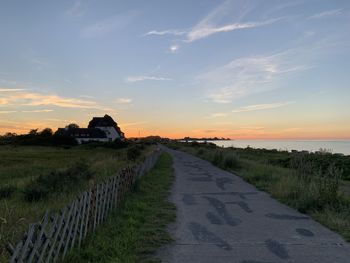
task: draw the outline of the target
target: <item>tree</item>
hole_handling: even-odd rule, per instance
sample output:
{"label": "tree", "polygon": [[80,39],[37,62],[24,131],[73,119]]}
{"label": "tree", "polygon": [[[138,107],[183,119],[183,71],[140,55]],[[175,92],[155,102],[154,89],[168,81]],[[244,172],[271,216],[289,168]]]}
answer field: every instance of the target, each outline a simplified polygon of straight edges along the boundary
{"label": "tree", "polygon": [[28,134],[31,135],[38,135],[38,129],[31,129]]}
{"label": "tree", "polygon": [[43,129],[40,133],[40,135],[45,137],[49,137],[53,135],[53,132],[51,128],[47,128]]}
{"label": "tree", "polygon": [[75,123],[72,123],[66,126],[69,130],[70,129],[79,128],[79,125]]}

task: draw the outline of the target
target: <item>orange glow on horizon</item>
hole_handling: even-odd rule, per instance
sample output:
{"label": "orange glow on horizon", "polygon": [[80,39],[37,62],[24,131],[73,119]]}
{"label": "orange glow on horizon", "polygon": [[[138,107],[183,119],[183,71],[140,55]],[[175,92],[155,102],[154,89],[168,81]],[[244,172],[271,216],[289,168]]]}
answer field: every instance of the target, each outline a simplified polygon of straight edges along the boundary
{"label": "orange glow on horizon", "polygon": [[[132,138],[152,136],[159,136],[172,139],[180,139],[188,136],[198,138],[210,138],[215,137],[222,138],[229,138],[235,140],[350,140],[350,134],[344,129],[334,130],[318,130],[315,128],[296,129],[276,128],[270,129],[261,127],[261,129],[256,129],[236,128],[221,130],[209,130],[205,131],[201,130],[191,130],[187,132],[183,129],[178,132],[168,132],[172,130],[176,131],[177,127],[171,128],[162,126],[162,128],[150,127],[146,124],[136,123],[131,124],[138,124],[134,126],[129,123],[121,123],[119,125],[127,138]],[[26,134],[32,129],[37,129],[41,130],[48,127],[52,129],[54,132],[60,127],[64,127],[69,123],[53,122],[46,122],[34,121],[30,122],[0,121],[0,134],[4,134],[8,132],[19,134]],[[75,122],[81,127],[87,127],[87,121]]]}

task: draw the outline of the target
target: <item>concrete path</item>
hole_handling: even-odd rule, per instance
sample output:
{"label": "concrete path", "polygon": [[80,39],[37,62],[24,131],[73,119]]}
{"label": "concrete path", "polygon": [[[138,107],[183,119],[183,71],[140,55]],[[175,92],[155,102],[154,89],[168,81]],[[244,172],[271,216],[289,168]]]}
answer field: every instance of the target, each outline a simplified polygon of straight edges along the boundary
{"label": "concrete path", "polygon": [[216,167],[207,162],[188,154],[178,151],[166,150],[172,155],[176,174],[176,179],[172,191],[172,201],[177,205],[177,221],[170,229],[176,242],[161,249],[158,255],[164,262],[212,262],[263,263],[284,262],[307,263],[350,263],[350,246],[338,235],[317,223],[305,215],[301,214],[271,198],[265,193],[258,190],[238,177]]}

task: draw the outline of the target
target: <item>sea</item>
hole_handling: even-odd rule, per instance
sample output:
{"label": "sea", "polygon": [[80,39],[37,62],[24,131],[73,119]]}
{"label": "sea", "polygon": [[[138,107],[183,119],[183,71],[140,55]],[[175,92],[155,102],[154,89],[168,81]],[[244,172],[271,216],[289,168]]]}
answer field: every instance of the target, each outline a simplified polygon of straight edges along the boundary
{"label": "sea", "polygon": [[290,151],[295,150],[301,151],[304,150],[311,152],[319,151],[321,149],[325,150],[332,153],[338,153],[346,155],[350,155],[350,140],[221,140],[211,142],[221,147],[229,147],[244,148],[248,147],[257,148],[273,149]]}

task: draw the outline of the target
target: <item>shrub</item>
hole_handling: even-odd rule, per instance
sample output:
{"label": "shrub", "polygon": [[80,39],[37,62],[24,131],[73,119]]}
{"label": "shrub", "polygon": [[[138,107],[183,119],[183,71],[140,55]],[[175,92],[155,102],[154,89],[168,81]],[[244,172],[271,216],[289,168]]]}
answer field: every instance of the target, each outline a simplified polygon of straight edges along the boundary
{"label": "shrub", "polygon": [[5,186],[0,186],[0,200],[2,199],[11,197],[14,192],[16,191],[16,187],[12,185],[3,185]]}
{"label": "shrub", "polygon": [[203,155],[204,154],[204,150],[202,149],[198,149],[197,154],[199,155]]}
{"label": "shrub", "polygon": [[221,166],[223,162],[224,156],[222,150],[216,150],[214,153],[213,157],[212,158],[212,163],[217,166]]}
{"label": "shrub", "polygon": [[224,157],[223,164],[225,169],[239,169],[240,167],[239,158],[235,152],[231,152],[226,153]]}
{"label": "shrub", "polygon": [[30,201],[35,201],[47,198],[51,192],[52,193],[63,192],[68,191],[82,182],[87,181],[92,178],[92,174],[89,169],[89,167],[85,162],[81,160],[68,169],[59,171],[53,171],[45,175],[41,175],[31,182],[24,188],[23,192],[25,200]]}

